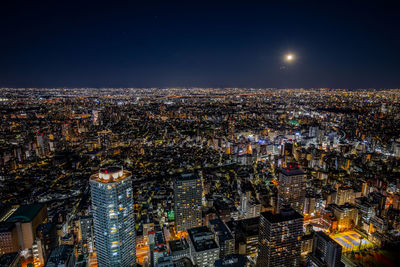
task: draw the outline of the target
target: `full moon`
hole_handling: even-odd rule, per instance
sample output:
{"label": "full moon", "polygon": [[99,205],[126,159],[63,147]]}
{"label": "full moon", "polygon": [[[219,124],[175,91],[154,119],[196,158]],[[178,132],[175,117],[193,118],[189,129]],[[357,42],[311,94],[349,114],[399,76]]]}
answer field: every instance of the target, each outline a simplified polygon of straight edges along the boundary
{"label": "full moon", "polygon": [[286,60],[288,61],[292,61],[293,59],[293,55],[289,54],[286,56]]}

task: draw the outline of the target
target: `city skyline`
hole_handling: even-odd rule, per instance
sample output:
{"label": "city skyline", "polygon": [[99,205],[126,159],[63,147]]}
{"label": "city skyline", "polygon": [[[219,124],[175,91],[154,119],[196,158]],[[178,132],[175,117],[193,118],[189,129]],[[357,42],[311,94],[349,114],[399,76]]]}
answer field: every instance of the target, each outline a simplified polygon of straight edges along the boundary
{"label": "city skyline", "polygon": [[392,1],[321,1],[317,0],[257,1],[93,1],[22,1],[0,0],[0,212],[0,266],[29,267],[352,267],[398,266],[400,244],[400,12],[400,5]]}

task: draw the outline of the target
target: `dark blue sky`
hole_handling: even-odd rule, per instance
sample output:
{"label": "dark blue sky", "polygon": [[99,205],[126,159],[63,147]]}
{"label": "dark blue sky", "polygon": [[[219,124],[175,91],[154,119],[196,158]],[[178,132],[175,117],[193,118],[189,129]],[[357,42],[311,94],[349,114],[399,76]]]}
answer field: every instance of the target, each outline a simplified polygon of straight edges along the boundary
{"label": "dark blue sky", "polygon": [[[337,87],[365,88],[400,87],[400,8],[389,1],[268,1],[258,2],[212,1],[220,4],[203,1],[170,2],[130,1],[3,1],[0,5],[0,87],[260,87]],[[283,69],[282,56],[289,51],[296,55],[296,61]]]}

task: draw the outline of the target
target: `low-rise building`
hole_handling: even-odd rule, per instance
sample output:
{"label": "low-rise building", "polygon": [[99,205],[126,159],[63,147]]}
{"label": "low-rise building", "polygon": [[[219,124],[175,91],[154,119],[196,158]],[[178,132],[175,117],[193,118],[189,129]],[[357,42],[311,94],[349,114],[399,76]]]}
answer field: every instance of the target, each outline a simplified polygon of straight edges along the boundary
{"label": "low-rise building", "polygon": [[216,220],[210,220],[209,223],[211,231],[215,233],[216,237],[216,239],[220,248],[220,252],[219,257],[221,258],[231,254],[234,254],[235,246],[235,241],[229,229],[222,220],[218,219],[214,219]]}
{"label": "low-rise building", "polygon": [[186,257],[190,257],[190,250],[189,245],[186,239],[184,238],[180,238],[182,239],[172,240],[168,242],[170,255],[171,255],[174,261],[177,261],[182,258]]}
{"label": "low-rise building", "polygon": [[46,267],[73,267],[75,264],[76,259],[75,257],[74,246],[70,245],[62,245],[53,249],[47,262],[45,266]]}
{"label": "low-rise building", "polygon": [[210,231],[206,226],[199,227],[188,229],[190,248],[191,253],[194,263],[200,267],[206,267],[213,266],[214,262],[219,258],[219,249],[218,245],[215,241],[214,233]]}

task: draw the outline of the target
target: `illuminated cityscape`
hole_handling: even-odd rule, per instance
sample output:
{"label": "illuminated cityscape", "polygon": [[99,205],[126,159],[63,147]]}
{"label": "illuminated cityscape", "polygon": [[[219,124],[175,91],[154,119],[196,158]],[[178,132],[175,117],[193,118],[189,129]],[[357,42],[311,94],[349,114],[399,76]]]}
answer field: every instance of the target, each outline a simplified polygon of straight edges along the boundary
{"label": "illuminated cityscape", "polygon": [[0,1],[1,16],[0,69],[0,267],[321,267],[398,266],[400,243],[400,70],[399,8],[389,1],[258,1],[253,3],[233,1],[65,1]]}
{"label": "illuminated cityscape", "polygon": [[[172,89],[3,89],[1,137],[1,254],[19,253],[22,263],[32,263],[36,266],[52,266],[47,262],[72,258],[75,263],[92,266],[130,266],[136,263],[142,266],[172,266],[211,265],[205,259],[211,259],[225,266],[223,262],[242,262],[246,266],[279,266],[280,259],[284,259],[282,266],[308,264],[313,267],[337,261],[342,264],[391,261],[390,254],[383,249],[399,241],[400,187],[400,141],[399,137],[400,95],[399,90],[277,89]],[[340,255],[338,259],[328,255]]]}

